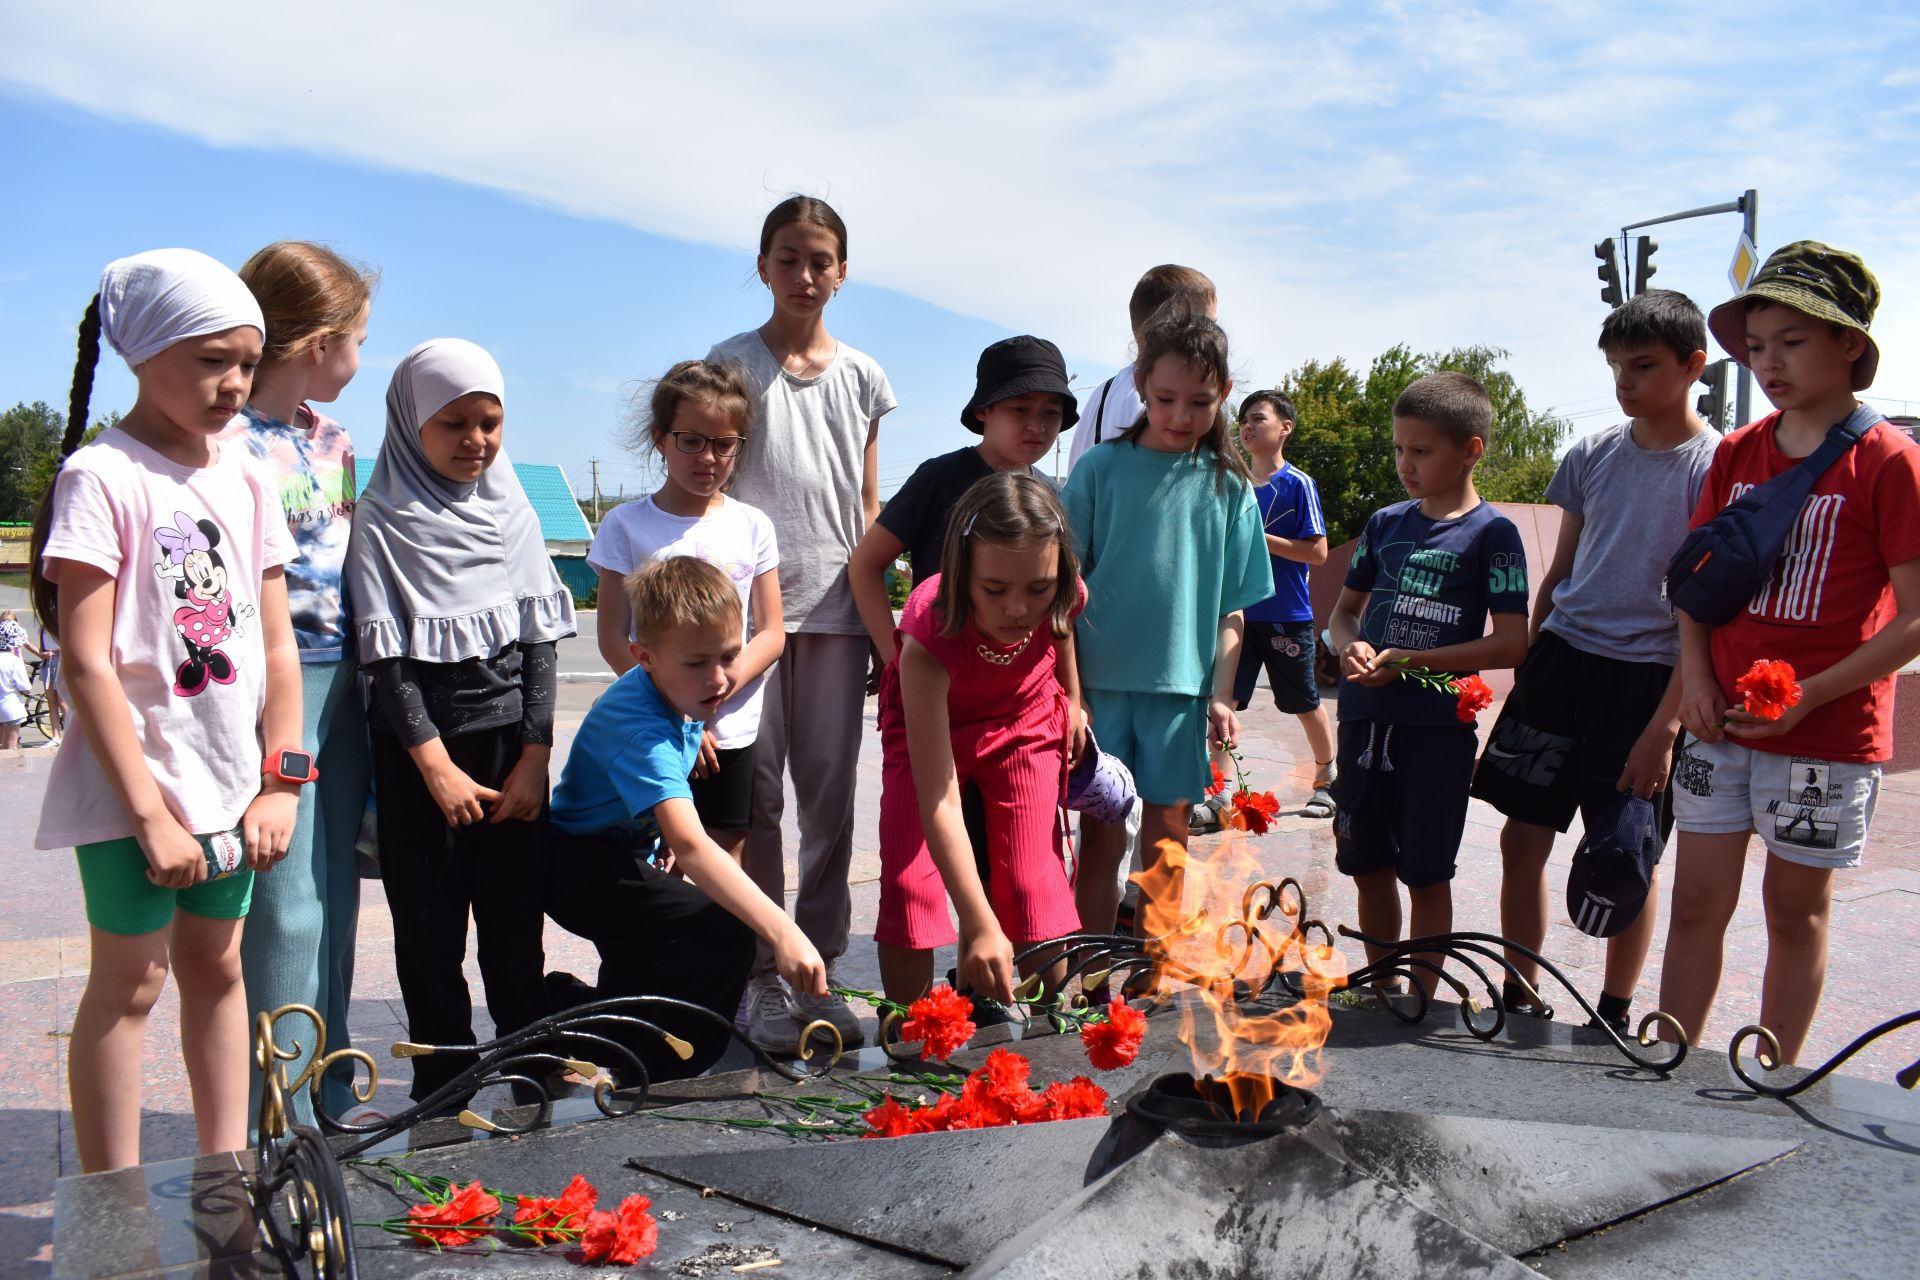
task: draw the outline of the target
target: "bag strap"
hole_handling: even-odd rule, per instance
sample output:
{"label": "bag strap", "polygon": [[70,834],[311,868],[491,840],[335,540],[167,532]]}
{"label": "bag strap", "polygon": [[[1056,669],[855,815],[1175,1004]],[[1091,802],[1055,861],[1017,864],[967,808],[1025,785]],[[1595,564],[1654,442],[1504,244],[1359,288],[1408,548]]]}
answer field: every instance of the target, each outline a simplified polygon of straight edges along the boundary
{"label": "bag strap", "polygon": [[1878,412],[1858,405],[1847,418],[1831,427],[1819,447],[1795,466],[1751,490],[1734,504],[1754,510],[1776,500],[1788,500],[1797,505],[1809,493],[1822,474],[1867,433],[1880,419]]}
{"label": "bag strap", "polygon": [[1102,443],[1103,418],[1104,406],[1113,382],[1119,375],[1116,374],[1103,383],[1094,410],[1094,444]]}
{"label": "bag strap", "polygon": [[1865,435],[1880,418],[1878,412],[1857,405],[1847,418],[1831,427],[1819,447],[1799,463],[1815,480]]}

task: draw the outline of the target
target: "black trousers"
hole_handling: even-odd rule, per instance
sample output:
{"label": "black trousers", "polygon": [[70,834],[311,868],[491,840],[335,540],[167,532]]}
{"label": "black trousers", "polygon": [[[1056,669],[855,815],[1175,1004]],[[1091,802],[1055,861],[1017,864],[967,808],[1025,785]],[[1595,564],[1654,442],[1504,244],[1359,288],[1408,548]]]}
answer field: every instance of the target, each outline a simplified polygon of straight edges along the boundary
{"label": "black trousers", "polygon": [[694,1054],[684,1061],[669,1051],[659,1038],[639,1029],[604,1032],[635,1050],[653,1081],[691,1077],[707,1069],[727,1050],[731,1026],[754,959],[755,939],[748,927],[689,882],[660,871],[643,861],[648,849],[618,832],[575,835],[551,830],[548,840],[550,874],[546,886],[546,914],[569,932],[595,943],[601,962],[595,989],[575,985],[572,996],[555,994],[566,1003],[635,995],[669,996],[703,1006],[720,1017],[717,1022],[679,1011],[647,1011],[646,1019],[692,1044]]}
{"label": "black trousers", "polygon": [[[375,730],[372,737],[382,881],[393,920],[396,968],[412,1041],[431,1044],[474,1044],[469,990],[462,970],[470,912],[478,935],[478,959],[487,1007],[499,1035],[515,1031],[550,1012],[544,980],[542,893],[543,845],[547,829],[545,809],[538,820],[450,828],[408,752],[393,735]],[[519,759],[521,727],[516,723],[444,739],[450,759],[480,785],[497,789]],[[472,1054],[437,1054],[414,1059],[413,1099],[422,1100],[476,1060]]]}

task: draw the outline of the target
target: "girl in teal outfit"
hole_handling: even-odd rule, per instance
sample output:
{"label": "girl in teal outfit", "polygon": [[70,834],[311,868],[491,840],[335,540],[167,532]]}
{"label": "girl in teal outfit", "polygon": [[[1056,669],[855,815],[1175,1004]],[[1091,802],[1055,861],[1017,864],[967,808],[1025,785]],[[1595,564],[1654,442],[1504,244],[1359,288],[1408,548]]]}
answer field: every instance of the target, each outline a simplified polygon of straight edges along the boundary
{"label": "girl in teal outfit", "polygon": [[[1101,747],[1130,766],[1144,809],[1140,836],[1144,865],[1152,870],[1161,849],[1187,846],[1189,806],[1202,798],[1210,778],[1208,745],[1234,746],[1239,731],[1233,691],[1245,607],[1270,597],[1274,588],[1259,510],[1224,409],[1232,385],[1226,335],[1213,320],[1176,302],[1155,313],[1142,331],[1135,372],[1144,405],[1142,417],[1118,438],[1090,449],[1075,467],[1063,494],[1089,598],[1076,627],[1079,676],[1090,719]],[[1114,928],[1126,838],[1124,826],[1086,821],[1075,889],[1082,928],[1103,934]]]}
{"label": "girl in teal outfit", "polygon": [[[285,571],[303,681],[303,745],[314,753],[318,779],[301,790],[297,822],[286,862],[257,884],[241,952],[250,1018],[291,1003],[314,1007],[327,1025],[323,1054],[346,1047],[359,895],[353,846],[365,804],[370,766],[366,722],[340,576],[354,507],[354,457],[347,431],[310,406],[333,401],[356,374],[366,332],[373,277],[324,247],[302,242],[277,242],[254,254],[239,273],[260,303],[268,330],[250,401],[229,432],[268,465],[276,479],[297,554]],[[351,1071],[342,1066],[323,1081],[323,1104],[338,1116],[351,1105]],[[304,1052],[287,1066],[289,1079],[303,1071],[317,1039],[301,1020],[278,1037],[285,1046],[298,1041]],[[311,1121],[309,1094],[303,1089],[290,1101],[301,1118]],[[260,1078],[250,1072],[252,1099],[257,1106]]]}

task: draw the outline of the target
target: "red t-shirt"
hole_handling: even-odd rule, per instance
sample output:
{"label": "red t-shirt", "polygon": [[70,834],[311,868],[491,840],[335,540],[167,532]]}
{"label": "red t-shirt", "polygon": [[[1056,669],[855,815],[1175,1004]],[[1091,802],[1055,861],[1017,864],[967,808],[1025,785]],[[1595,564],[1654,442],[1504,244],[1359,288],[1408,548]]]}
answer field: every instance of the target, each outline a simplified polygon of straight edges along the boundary
{"label": "red t-shirt", "polygon": [[[951,679],[948,700],[949,722],[955,728],[975,723],[1013,720],[1057,689],[1055,640],[1044,621],[1021,647],[992,644],[969,621],[956,636],[940,636],[941,617],[934,605],[942,575],[936,574],[912,589],[895,634],[911,636],[942,664]],[[1087,597],[1083,581],[1072,614],[1077,617]]]}
{"label": "red t-shirt", "polygon": [[[1730,702],[1735,681],[1758,659],[1787,660],[1801,679],[1829,668],[1854,651],[1888,622],[1896,610],[1889,582],[1889,567],[1920,557],[1920,446],[1882,419],[1818,479],[1766,586],[1733,621],[1711,632],[1711,651],[1715,676]],[[1749,742],[1756,750],[1836,761],[1877,761],[1891,758],[1894,677],[1889,675],[1814,708],[1789,734]],[[1691,525],[1698,528],[1743,493],[1799,463],[1779,451],[1773,435],[1780,415],[1776,413],[1729,434],[1716,449]]]}

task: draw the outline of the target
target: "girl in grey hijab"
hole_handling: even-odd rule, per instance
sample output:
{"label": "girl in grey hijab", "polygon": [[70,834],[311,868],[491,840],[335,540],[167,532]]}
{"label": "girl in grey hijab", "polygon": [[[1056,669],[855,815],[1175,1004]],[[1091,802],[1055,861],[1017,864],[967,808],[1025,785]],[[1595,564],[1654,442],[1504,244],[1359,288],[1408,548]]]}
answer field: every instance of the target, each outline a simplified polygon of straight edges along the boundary
{"label": "girl in grey hijab", "polygon": [[[543,976],[541,855],[545,831],[557,639],[575,633],[573,602],[546,553],[537,519],[501,446],[505,414],[503,377],[491,356],[470,341],[437,338],[416,348],[398,365],[389,388],[386,440],[355,512],[344,583],[355,621],[357,650],[373,687],[373,753],[383,882],[394,921],[397,973],[414,1043],[438,1046],[473,1044],[469,995],[462,971],[468,912],[472,911],[487,1002],[498,1034],[514,1031],[548,1012]],[[415,1058],[414,1100],[457,1111],[466,1099],[444,1086],[475,1060],[471,1054],[441,1052]]]}

